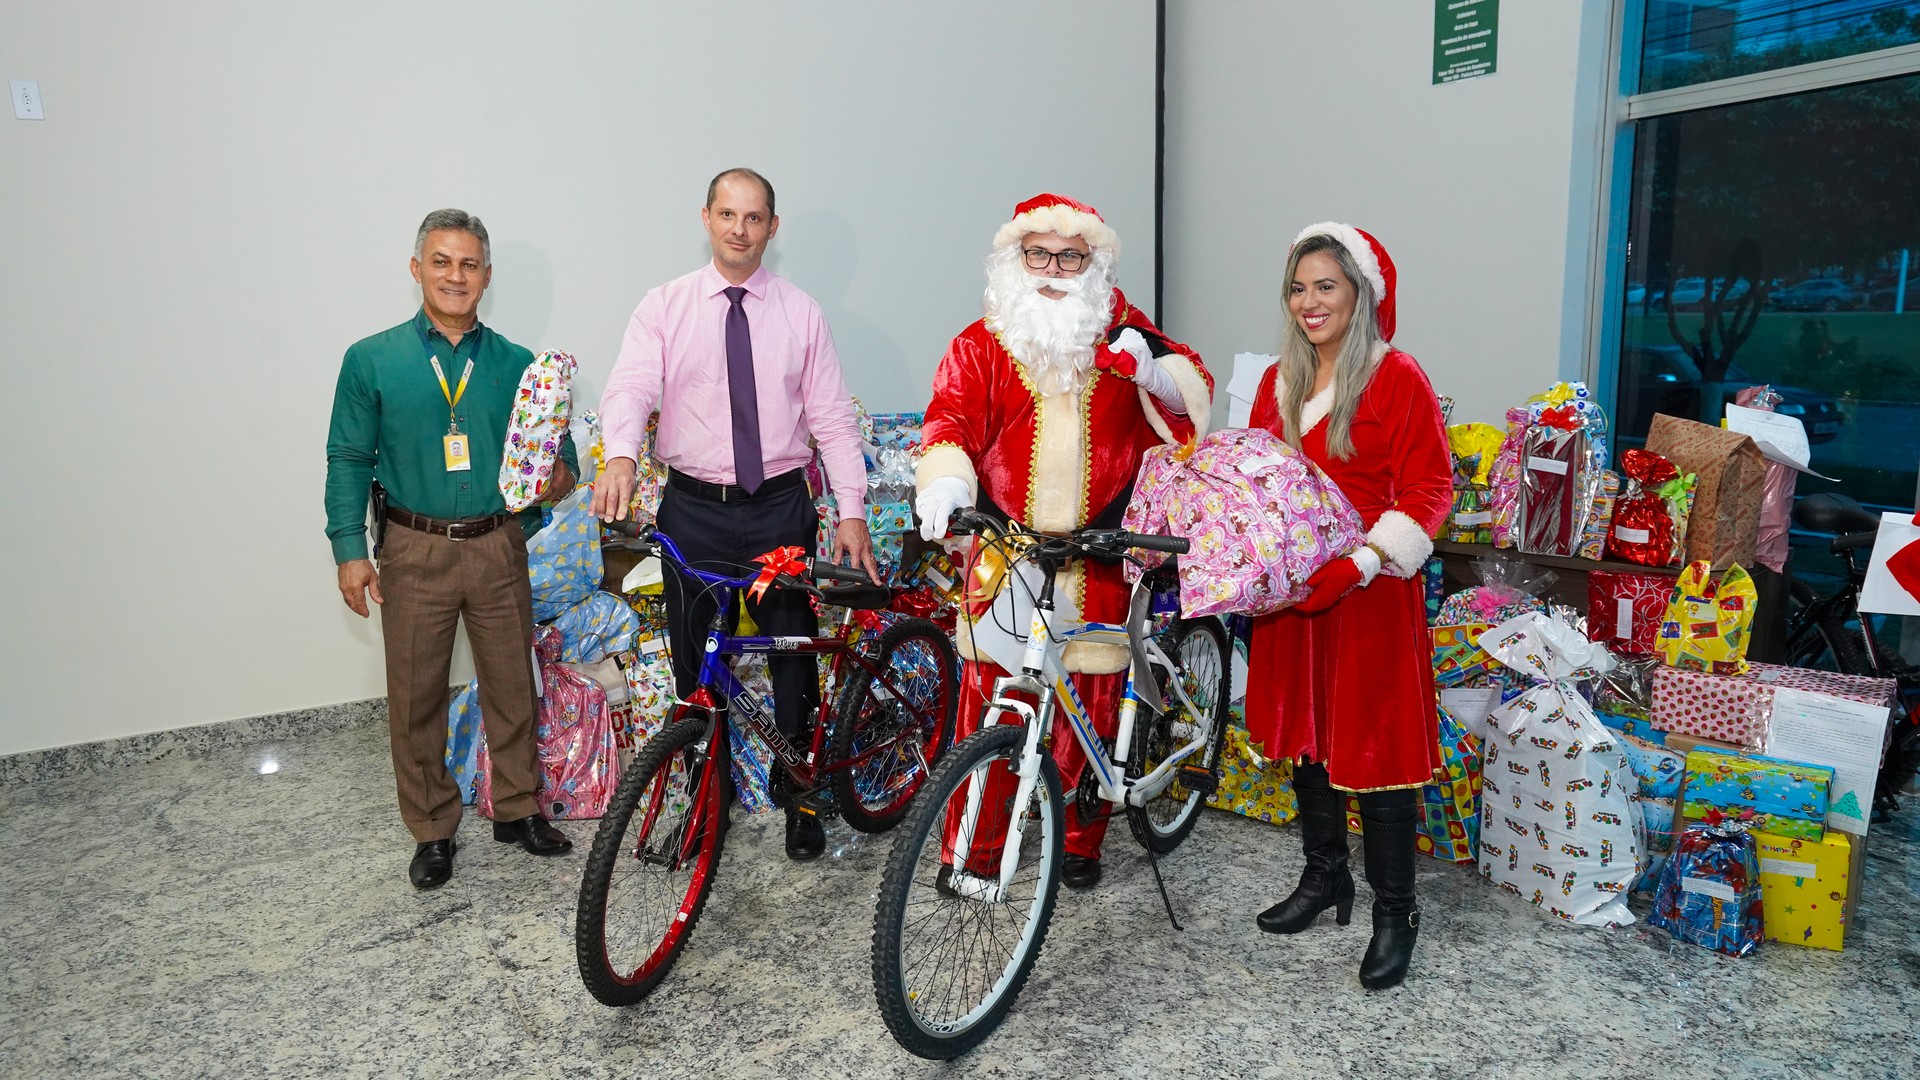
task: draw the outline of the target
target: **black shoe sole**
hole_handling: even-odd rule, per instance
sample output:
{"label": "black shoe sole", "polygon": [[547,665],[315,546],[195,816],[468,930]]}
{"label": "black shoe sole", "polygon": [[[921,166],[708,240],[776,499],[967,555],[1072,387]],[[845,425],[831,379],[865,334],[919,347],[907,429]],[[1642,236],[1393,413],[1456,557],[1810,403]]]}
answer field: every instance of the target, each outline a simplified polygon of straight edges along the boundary
{"label": "black shoe sole", "polygon": [[503,836],[496,832],[493,838],[498,842],[512,844],[518,846],[530,854],[540,857],[555,857],[566,854],[572,850],[572,845],[570,841],[564,845],[550,849],[537,849],[530,846],[521,838],[517,836]]}

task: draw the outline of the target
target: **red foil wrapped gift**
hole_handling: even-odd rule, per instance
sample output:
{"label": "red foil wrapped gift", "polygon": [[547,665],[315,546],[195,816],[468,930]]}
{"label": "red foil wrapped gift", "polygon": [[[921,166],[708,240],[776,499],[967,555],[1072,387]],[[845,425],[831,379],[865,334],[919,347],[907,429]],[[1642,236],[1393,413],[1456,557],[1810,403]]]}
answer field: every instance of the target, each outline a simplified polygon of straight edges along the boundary
{"label": "red foil wrapped gift", "polygon": [[1616,503],[1606,547],[1608,557],[1650,566],[1668,566],[1678,562],[1676,525],[1668,498],[1659,489],[1682,480],[1674,464],[1660,454],[1632,448],[1621,454],[1620,469],[1627,483],[1627,494]]}

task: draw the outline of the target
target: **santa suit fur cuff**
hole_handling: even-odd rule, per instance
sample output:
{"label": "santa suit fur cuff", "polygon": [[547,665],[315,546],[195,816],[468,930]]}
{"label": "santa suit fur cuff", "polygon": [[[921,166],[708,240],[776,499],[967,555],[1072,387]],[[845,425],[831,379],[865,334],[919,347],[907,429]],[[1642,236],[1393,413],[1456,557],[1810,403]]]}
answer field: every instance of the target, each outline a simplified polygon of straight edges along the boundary
{"label": "santa suit fur cuff", "polygon": [[1411,578],[1423,567],[1433,550],[1433,540],[1418,523],[1405,513],[1391,509],[1383,512],[1367,535],[1367,540],[1387,555],[1386,573],[1394,577]]}

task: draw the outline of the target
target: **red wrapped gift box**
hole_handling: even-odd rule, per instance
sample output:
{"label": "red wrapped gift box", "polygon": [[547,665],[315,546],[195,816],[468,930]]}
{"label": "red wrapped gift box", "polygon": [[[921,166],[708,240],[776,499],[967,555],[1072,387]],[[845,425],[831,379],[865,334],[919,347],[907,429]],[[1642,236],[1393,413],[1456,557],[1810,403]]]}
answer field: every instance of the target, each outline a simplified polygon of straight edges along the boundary
{"label": "red wrapped gift box", "polygon": [[1753,662],[1743,676],[1718,675],[1662,666],[1655,671],[1652,699],[1652,724],[1660,730],[1691,735],[1740,746],[1757,747],[1764,744],[1775,690],[1785,687],[1876,705],[1890,704],[1895,692],[1895,681]]}
{"label": "red wrapped gift box", "polygon": [[1665,575],[1594,570],[1588,574],[1588,632],[1590,639],[1622,653],[1649,655],[1654,651],[1655,639],[1673,591],[1675,578]]}

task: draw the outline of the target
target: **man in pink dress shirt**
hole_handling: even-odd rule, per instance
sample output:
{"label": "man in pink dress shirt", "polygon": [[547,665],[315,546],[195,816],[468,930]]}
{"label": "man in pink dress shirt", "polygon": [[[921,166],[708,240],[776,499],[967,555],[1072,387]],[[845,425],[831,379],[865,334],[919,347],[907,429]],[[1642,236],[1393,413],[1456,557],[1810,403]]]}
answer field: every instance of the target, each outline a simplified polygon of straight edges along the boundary
{"label": "man in pink dress shirt", "polygon": [[[609,522],[626,517],[647,417],[659,410],[654,455],[671,470],[656,523],[690,562],[718,572],[753,570],[752,557],[788,544],[811,549],[817,520],[803,469],[813,455],[807,436],[817,441],[840,516],[834,552],[879,579],[864,512],[865,468],[855,417],[824,315],[813,298],[761,266],[765,250],[778,228],[772,185],[751,169],[734,168],[713,178],[701,216],[714,256],[709,264],[650,291],[635,310],[600,405],[607,465],[594,487],[591,512]],[[668,626],[679,694],[693,691],[715,604],[697,582],[667,574]],[[819,697],[813,656],[772,659],[777,727],[797,740]],[[763,634],[812,637],[818,624],[806,598],[788,590],[747,605]],[[814,816],[788,809],[786,853],[796,861],[819,857],[825,840]]]}

